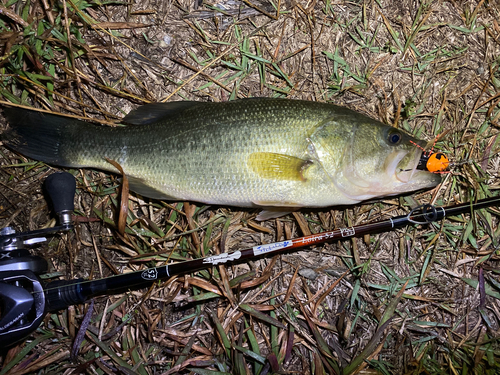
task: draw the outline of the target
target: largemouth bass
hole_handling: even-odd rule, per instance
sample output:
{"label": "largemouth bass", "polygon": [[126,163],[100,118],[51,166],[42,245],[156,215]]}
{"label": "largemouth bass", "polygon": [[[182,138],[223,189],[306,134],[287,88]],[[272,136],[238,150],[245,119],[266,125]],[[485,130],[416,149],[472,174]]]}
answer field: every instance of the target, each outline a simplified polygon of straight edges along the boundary
{"label": "largemouth bass", "polygon": [[436,186],[441,180],[439,175],[416,169],[419,160],[425,143],[399,130],[343,107],[325,103],[283,99],[255,98],[218,103],[196,102],[179,102],[147,104],[129,113],[122,121],[125,126],[100,126],[88,122],[16,108],[3,108],[10,125],[2,134],[4,145],[28,157],[58,166],[78,168],[89,167],[111,172],[119,172],[105,158],[113,160],[121,165],[130,182],[131,189],[144,196],[161,200],[194,201],[212,204],[245,207],[263,207],[266,211],[259,218],[264,219],[305,207],[322,207],[353,204],[376,197],[399,194]]}

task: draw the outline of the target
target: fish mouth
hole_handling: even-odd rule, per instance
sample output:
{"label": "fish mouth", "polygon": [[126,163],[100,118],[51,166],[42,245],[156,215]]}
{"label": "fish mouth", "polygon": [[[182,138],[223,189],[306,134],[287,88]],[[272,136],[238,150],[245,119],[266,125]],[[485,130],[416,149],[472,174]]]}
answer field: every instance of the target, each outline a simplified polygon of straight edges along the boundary
{"label": "fish mouth", "polygon": [[406,152],[399,152],[394,159],[390,165],[392,169],[391,174],[395,176],[400,182],[406,183],[410,182],[412,178],[417,171],[417,167],[422,154],[424,152],[416,147],[412,151]]}
{"label": "fish mouth", "polygon": [[441,182],[441,177],[439,174],[417,169],[419,162],[424,151],[416,146],[412,151],[399,151],[389,157],[386,170],[389,176],[394,176],[401,186],[403,191],[407,191],[411,184],[411,190],[415,190],[433,187]]}

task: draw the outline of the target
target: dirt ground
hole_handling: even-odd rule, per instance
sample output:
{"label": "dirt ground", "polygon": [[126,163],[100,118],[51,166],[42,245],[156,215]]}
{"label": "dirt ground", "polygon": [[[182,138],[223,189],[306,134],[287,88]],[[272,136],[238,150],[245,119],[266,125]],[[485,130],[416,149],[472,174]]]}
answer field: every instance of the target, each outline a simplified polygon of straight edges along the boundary
{"label": "dirt ground", "polygon": [[[336,103],[427,140],[430,148],[444,152],[453,164],[436,189],[352,206],[319,210],[304,209],[284,217],[263,222],[254,221],[258,210],[208,206],[194,202],[160,202],[129,194],[126,233],[122,237],[117,229],[121,182],[119,176],[88,169],[68,170],[77,180],[75,231],[55,236],[32,251],[50,261],[46,279],[96,279],[176,262],[402,215],[423,203],[445,206],[498,195],[500,92],[500,5],[495,1],[403,1],[388,0],[344,1],[185,1],[106,2],[77,0],[20,2],[3,0],[0,6],[0,105],[15,104],[114,123],[139,105],[151,102],[186,100],[217,102],[249,97],[278,97]],[[315,246],[277,256],[176,276],[140,290],[104,297],[47,316],[26,342],[0,352],[1,374],[168,374],[365,373],[400,374],[500,374],[499,321],[499,208],[494,207],[424,226],[411,226],[390,232]],[[10,226],[21,232],[56,225],[42,190],[43,179],[58,168],[20,156],[0,144],[0,228]],[[0,129],[8,127],[2,115]]]}

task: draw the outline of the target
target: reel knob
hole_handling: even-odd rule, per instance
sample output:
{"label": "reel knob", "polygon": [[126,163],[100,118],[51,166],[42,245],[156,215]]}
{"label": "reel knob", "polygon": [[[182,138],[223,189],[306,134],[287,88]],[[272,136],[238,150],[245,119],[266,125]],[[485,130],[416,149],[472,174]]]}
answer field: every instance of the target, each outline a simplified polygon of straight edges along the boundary
{"label": "reel knob", "polygon": [[68,228],[71,224],[71,213],[74,209],[74,200],[76,188],[76,184],[74,176],[67,172],[57,172],[47,177],[44,183],[45,189],[51,200],[55,212],[59,218],[60,225]]}

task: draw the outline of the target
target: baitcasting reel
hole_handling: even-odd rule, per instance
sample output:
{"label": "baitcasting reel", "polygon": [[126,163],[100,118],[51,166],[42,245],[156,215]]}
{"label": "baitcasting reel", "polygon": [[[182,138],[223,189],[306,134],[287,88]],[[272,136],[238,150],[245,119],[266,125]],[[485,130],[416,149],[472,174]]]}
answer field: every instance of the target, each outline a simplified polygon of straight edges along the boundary
{"label": "baitcasting reel", "polygon": [[38,276],[48,271],[47,261],[41,257],[30,254],[29,247],[37,244],[46,241],[45,235],[68,231],[72,229],[71,214],[74,209],[75,179],[71,174],[64,172],[50,175],[45,181],[45,189],[51,201],[59,220],[59,225],[51,228],[19,233],[9,227],[0,229],[0,348],[6,347],[23,339],[37,328],[43,319],[49,305],[41,282]]}

